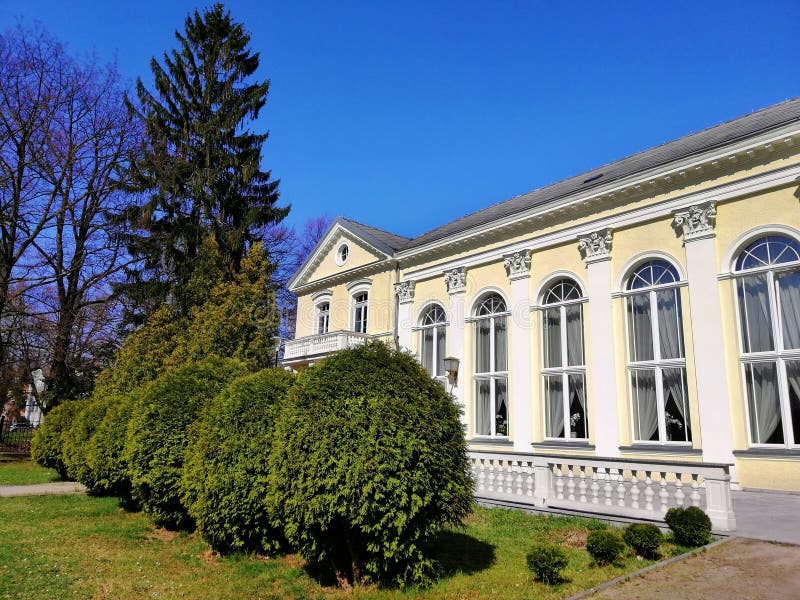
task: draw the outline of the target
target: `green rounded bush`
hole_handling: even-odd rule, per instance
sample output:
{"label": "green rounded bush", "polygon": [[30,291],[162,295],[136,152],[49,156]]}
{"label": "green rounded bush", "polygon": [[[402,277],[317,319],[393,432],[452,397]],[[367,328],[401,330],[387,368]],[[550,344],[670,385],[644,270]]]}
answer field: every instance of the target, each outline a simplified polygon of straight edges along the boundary
{"label": "green rounded bush", "polygon": [[116,394],[109,398],[110,405],[109,409],[88,442],[85,454],[88,467],[94,476],[89,489],[95,494],[116,496],[129,499],[131,494],[131,482],[127,463],[124,457],[124,451],[128,424],[132,416],[135,392]]}
{"label": "green rounded bush", "polygon": [[587,539],[586,549],[598,565],[604,565],[611,564],[617,561],[624,553],[626,546],[623,540],[617,532],[610,530],[598,530],[590,533]]}
{"label": "green rounded bush", "polygon": [[527,565],[535,574],[539,580],[549,585],[561,581],[561,573],[568,564],[568,559],[566,551],[556,544],[551,542],[543,542],[532,545],[527,554],[526,559]]}
{"label": "green rounded bush", "polygon": [[63,460],[69,478],[81,483],[92,489],[94,485],[95,476],[89,465],[87,453],[89,441],[110,407],[110,399],[96,395],[84,402],[81,410],[74,416],[71,426],[63,433]]}
{"label": "green rounded bush", "polygon": [[692,506],[687,508],[673,508],[668,510],[665,516],[665,521],[672,531],[674,535],[676,543],[683,546],[692,547],[702,546],[710,541],[712,525],[710,520],[706,513],[697,507]]}
{"label": "green rounded bush", "polygon": [[191,529],[194,523],[180,500],[179,482],[182,473],[184,453],[188,444],[188,430],[205,403],[218,393],[230,381],[246,372],[240,361],[213,357],[164,373],[144,387],[137,396],[126,437],[125,455],[131,478],[133,498],[157,525],[174,529]]}
{"label": "green rounded bush", "polygon": [[270,459],[270,500],[279,513],[288,540],[310,563],[330,568],[339,580],[400,584],[428,582],[435,565],[423,548],[433,533],[448,524],[457,523],[471,511],[473,485],[458,408],[439,383],[432,380],[413,357],[375,343],[333,354],[299,376],[276,425],[273,450]]}
{"label": "green rounded bush", "polygon": [[63,454],[64,438],[66,433],[72,425],[74,419],[85,406],[86,400],[74,400],[63,402],[51,410],[44,418],[40,427],[36,430],[31,443],[31,458],[43,467],[55,469],[63,480],[68,476]]}
{"label": "green rounded bush", "polygon": [[634,523],[627,526],[623,532],[623,540],[640,556],[650,559],[654,559],[658,557],[658,551],[663,537],[660,529],[656,525],[650,524]]}
{"label": "green rounded bush", "polygon": [[295,377],[280,369],[267,369],[235,380],[205,406],[191,430],[192,438],[187,449],[181,484],[181,497],[203,538],[216,550],[222,552],[239,551],[269,553],[278,549],[283,538],[282,530],[274,525],[265,500],[268,494],[268,465],[276,416]]}

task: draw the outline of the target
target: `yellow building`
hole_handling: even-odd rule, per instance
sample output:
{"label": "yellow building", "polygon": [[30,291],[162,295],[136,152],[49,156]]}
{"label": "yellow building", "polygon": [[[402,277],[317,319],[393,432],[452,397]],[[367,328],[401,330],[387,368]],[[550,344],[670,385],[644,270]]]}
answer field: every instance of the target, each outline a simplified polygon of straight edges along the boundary
{"label": "yellow building", "polygon": [[288,369],[313,363],[331,352],[375,337],[410,350],[461,404],[476,478],[476,495],[482,500],[657,519],[672,505],[703,505],[719,530],[735,528],[730,488],[800,490],[800,99],[785,102],[502,202],[409,239],[339,217],[289,285],[299,298],[296,339],[286,343],[284,362]]}

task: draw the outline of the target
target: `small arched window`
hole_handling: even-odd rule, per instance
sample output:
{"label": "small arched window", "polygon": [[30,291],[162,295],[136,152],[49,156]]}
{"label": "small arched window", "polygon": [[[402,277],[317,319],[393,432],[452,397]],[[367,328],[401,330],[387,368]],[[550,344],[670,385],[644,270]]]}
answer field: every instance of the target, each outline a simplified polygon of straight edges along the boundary
{"label": "small arched window", "polygon": [[545,437],[560,439],[588,439],[588,418],[585,381],[584,341],[582,313],[582,294],[576,283],[572,279],[562,278],[550,285],[542,296],[543,340],[543,360],[542,371],[545,407]]}
{"label": "small arched window", "polygon": [[328,333],[329,329],[330,311],[330,303],[326,301],[327,302],[322,302],[317,305],[317,334],[323,334]]}
{"label": "small arched window", "polygon": [[358,292],[353,297],[353,331],[360,333],[367,333],[368,315],[368,292]]}
{"label": "small arched window", "polygon": [[753,241],[741,251],[735,262],[735,272],[742,352],[741,359],[746,389],[751,444],[796,446],[800,444],[800,243],[786,235],[767,235]]}
{"label": "small arched window", "polygon": [[431,377],[440,379],[445,377],[444,359],[446,352],[446,317],[444,309],[438,305],[431,305],[424,313],[420,322],[420,344],[422,364]]}
{"label": "small arched window", "polygon": [[508,436],[509,428],[509,416],[507,392],[507,305],[500,295],[493,293],[483,298],[475,309],[474,331],[475,337],[475,362],[476,434],[487,436]]}
{"label": "small arched window", "polygon": [[654,259],[639,265],[628,277],[626,304],[628,320],[629,359],[628,365],[631,387],[634,440],[648,442],[690,442],[692,438],[687,391],[684,341],[680,291],[678,285],[680,277],[675,266],[662,259]]}

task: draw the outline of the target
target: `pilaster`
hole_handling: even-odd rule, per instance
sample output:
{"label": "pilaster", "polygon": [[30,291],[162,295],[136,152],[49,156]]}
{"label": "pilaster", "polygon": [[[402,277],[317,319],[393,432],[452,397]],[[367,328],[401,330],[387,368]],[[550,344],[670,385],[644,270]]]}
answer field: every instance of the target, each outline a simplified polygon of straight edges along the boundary
{"label": "pilaster", "polygon": [[395,293],[398,299],[398,327],[397,332],[399,349],[404,350],[411,350],[412,340],[413,317],[412,312],[414,297],[414,287],[415,285],[413,281],[403,281],[394,284]]}
{"label": "pilaster", "polygon": [[510,332],[509,395],[511,414],[511,432],[513,436],[514,450],[518,452],[530,452],[533,439],[531,384],[530,307],[529,285],[530,281],[531,252],[526,250],[504,256],[504,265],[510,281],[510,306],[511,314],[508,328]]}

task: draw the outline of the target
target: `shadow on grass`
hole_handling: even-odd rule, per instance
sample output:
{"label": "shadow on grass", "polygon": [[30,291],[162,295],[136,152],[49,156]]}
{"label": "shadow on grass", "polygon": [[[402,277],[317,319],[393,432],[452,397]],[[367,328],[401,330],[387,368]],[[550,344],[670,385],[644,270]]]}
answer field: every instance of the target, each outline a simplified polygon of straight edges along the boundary
{"label": "shadow on grass", "polygon": [[464,533],[452,531],[445,531],[439,533],[429,545],[429,554],[440,564],[440,577],[445,578],[460,574],[473,574],[487,569],[493,565],[496,559],[494,546]]}

